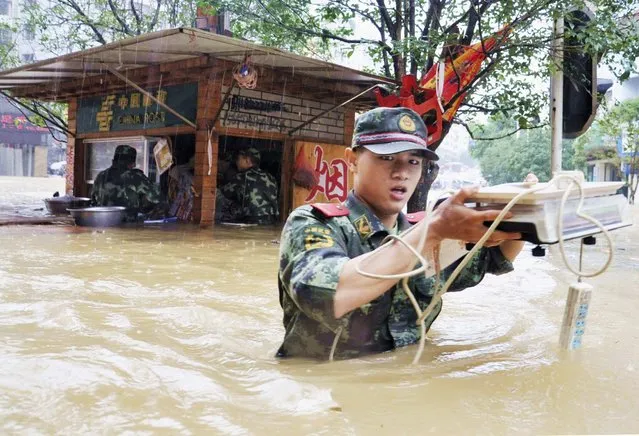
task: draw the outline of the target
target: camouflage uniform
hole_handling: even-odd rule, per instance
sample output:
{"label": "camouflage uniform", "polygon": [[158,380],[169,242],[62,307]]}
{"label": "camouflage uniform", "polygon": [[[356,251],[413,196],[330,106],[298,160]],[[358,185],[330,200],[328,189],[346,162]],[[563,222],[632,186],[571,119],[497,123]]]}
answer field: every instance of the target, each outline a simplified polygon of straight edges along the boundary
{"label": "camouflage uniform", "polygon": [[161,209],[164,203],[158,185],[151,182],[140,169],[128,169],[130,161],[135,162],[136,150],[129,146],[121,145],[116,148],[113,162],[111,167],[99,173],[94,182],[90,203],[94,206],[123,206],[127,208],[126,222],[136,222],[138,213],[149,214]]}
{"label": "camouflage uniform", "polygon": [[[327,359],[338,328],[343,327],[335,354],[335,358],[350,358],[372,353],[377,353],[412,344],[419,340],[419,326],[415,324],[417,315],[399,282],[382,295],[339,319],[334,318],[333,301],[341,270],[348,260],[376,249],[389,233],[377,217],[351,192],[345,203],[349,211],[349,216],[328,218],[310,206],[298,207],[289,217],[282,233],[278,282],[280,301],[284,314],[285,339],[277,353],[278,357],[305,357]],[[459,291],[477,284],[483,279],[485,273],[501,274],[512,270],[512,264],[503,255],[498,247],[481,249],[453,283],[449,291]],[[409,279],[409,286],[423,310],[429,304],[434,290],[435,278],[419,275]],[[397,227],[400,232],[410,227],[405,214],[399,214]],[[441,311],[440,303],[426,320],[427,330]],[[441,281],[445,281],[456,267],[459,261],[441,271]]]}
{"label": "camouflage uniform", "polygon": [[[369,208],[351,192],[344,205],[349,215],[330,217],[311,205],[297,208],[289,217],[282,232],[278,281],[280,301],[284,314],[285,338],[276,356],[283,357],[295,356],[327,359],[336,336],[340,332],[335,352],[335,358],[348,358],[391,350],[417,342],[420,336],[416,313],[399,282],[379,297],[338,319],[334,318],[334,298],[341,271],[348,260],[377,249],[389,232]],[[352,148],[363,147],[376,154],[392,154],[408,151],[420,151],[427,160],[438,160],[436,153],[427,148],[427,128],[417,113],[407,108],[377,108],[363,114],[356,120]],[[449,290],[458,291],[475,285],[483,279],[485,273],[501,274],[512,270],[512,264],[503,255],[499,247],[481,249],[458,276]],[[409,279],[409,286],[422,309],[427,307],[434,293],[435,278],[418,275]],[[406,215],[399,213],[396,228],[400,232],[410,227]],[[425,321],[427,330],[441,311],[441,300]],[[440,281],[445,282],[461,260],[441,271]]]}
{"label": "camouflage uniform", "polygon": [[[247,170],[238,172],[231,181],[220,188],[221,195],[217,194],[216,205],[216,220],[228,222],[242,222],[260,224],[272,224],[276,221],[279,214],[277,190],[277,184],[273,176],[255,166]],[[259,153],[256,149],[252,148],[247,151],[255,156],[259,162]]]}

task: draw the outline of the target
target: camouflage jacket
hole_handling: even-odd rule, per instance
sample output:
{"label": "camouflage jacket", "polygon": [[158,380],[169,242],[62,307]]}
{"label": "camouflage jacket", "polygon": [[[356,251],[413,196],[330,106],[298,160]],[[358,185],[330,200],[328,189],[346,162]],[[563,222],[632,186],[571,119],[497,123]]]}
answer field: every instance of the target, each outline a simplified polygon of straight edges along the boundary
{"label": "camouflage jacket", "polygon": [[253,167],[245,171],[238,172],[230,182],[221,187],[220,191],[226,199],[230,200],[234,207],[229,207],[229,210],[236,210],[231,216],[222,216],[219,220],[226,221],[237,221],[261,224],[271,224],[275,222],[279,214],[277,190],[277,184],[273,176],[258,168]]}
{"label": "camouflage jacket", "polygon": [[[337,331],[342,329],[335,353],[335,358],[348,358],[385,351],[417,342],[419,338],[419,327],[416,323],[417,316],[408,298],[401,288],[401,283],[396,284],[383,295],[338,319],[334,318],[333,301],[341,270],[348,260],[376,249],[389,233],[378,218],[351,192],[345,204],[349,211],[348,216],[330,218],[309,206],[298,207],[289,217],[282,232],[278,281],[280,303],[284,312],[283,321],[285,329],[284,341],[277,354],[278,358],[295,356],[327,359]],[[501,274],[512,270],[512,264],[503,255],[498,247],[481,249],[452,284],[450,291],[457,291],[479,284],[486,272]],[[409,280],[410,288],[423,309],[428,305],[434,292],[435,278],[418,275]],[[403,231],[411,226],[404,214],[398,216],[398,230]],[[426,320],[427,330],[441,311],[440,303]],[[441,272],[442,283],[452,272],[461,259]]]}
{"label": "camouflage jacket", "polygon": [[158,185],[151,182],[140,169],[129,169],[123,166],[114,165],[98,174],[94,182],[91,198],[91,204],[95,206],[123,206],[127,208],[126,221],[131,222],[137,221],[137,213],[148,214],[163,204],[163,200]]}

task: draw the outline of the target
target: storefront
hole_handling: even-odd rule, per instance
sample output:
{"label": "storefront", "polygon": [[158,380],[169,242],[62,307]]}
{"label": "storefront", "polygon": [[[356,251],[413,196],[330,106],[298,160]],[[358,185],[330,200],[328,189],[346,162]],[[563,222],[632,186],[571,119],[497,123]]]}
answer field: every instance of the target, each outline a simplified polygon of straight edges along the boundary
{"label": "storefront", "polygon": [[[67,191],[77,196],[89,195],[95,175],[109,165],[118,144],[129,144],[138,150],[137,166],[166,190],[168,171],[160,175],[153,150],[162,138],[168,143],[174,165],[193,163],[193,187],[196,195],[191,214],[192,221],[207,225],[213,222],[216,190],[237,151],[247,147],[256,147],[262,155],[260,166],[279,180],[280,214],[284,219],[294,207],[304,203],[344,200],[350,182],[342,151],[351,141],[356,111],[372,107],[374,99],[371,88],[388,80],[351,69],[195,29],[171,29],[79,52],[0,73],[0,87],[14,96],[68,102],[68,127],[73,136],[67,140]],[[238,64],[250,67],[255,79],[254,89],[246,89],[237,78]]]}
{"label": "storefront", "polygon": [[47,177],[48,148],[52,140],[48,129],[36,126],[29,122],[25,116],[21,114],[8,113],[0,112],[0,176],[8,176]]}

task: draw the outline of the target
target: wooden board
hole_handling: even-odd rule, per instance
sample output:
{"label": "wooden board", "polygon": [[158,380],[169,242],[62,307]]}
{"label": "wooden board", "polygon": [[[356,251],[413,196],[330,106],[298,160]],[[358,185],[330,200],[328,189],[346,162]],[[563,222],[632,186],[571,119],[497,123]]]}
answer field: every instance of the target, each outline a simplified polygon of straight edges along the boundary
{"label": "wooden board", "polygon": [[13,216],[8,216],[6,217],[0,217],[0,226],[30,225],[45,225],[49,224],[54,225],[73,225],[75,220],[70,216],[47,216],[35,217]]}

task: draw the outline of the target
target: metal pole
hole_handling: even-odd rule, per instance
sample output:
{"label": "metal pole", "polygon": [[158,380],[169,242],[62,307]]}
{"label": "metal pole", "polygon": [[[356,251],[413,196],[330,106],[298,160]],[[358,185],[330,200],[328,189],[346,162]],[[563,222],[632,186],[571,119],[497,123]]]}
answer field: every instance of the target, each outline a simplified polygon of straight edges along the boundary
{"label": "metal pole", "polygon": [[112,74],[125,82],[136,89],[149,98],[154,102],[162,107],[192,127],[197,129],[197,125],[164,103],[160,101],[150,93],[142,88],[122,74],[113,68],[103,63],[104,68]]}
{"label": "metal pole", "polygon": [[564,17],[562,16],[555,20],[553,50],[553,57],[556,70],[551,79],[551,130],[552,134],[551,139],[551,173],[554,174],[562,170],[562,149],[563,127],[563,50]]}

